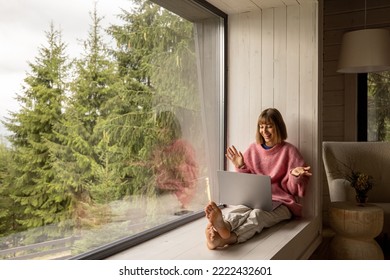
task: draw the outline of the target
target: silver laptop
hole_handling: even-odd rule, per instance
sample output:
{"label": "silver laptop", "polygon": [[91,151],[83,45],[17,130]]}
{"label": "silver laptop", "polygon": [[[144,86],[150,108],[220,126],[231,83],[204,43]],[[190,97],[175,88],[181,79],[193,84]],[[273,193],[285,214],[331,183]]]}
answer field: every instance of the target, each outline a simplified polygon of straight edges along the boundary
{"label": "silver laptop", "polygon": [[267,211],[271,211],[273,208],[271,186],[271,180],[269,176],[254,174],[242,173],[218,170],[217,172],[219,188],[220,203],[228,205],[244,205],[253,209],[261,209]]}

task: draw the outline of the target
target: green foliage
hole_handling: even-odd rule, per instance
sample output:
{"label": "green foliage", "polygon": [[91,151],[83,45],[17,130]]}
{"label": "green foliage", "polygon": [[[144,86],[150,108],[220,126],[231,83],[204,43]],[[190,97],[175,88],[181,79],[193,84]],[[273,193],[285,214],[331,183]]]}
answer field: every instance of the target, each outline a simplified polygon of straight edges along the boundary
{"label": "green foliage", "polygon": [[17,96],[22,108],[18,113],[13,113],[6,125],[13,134],[9,139],[14,149],[13,159],[10,163],[12,170],[13,182],[9,184],[11,196],[16,204],[20,206],[24,215],[16,222],[28,228],[41,226],[65,220],[68,216],[68,206],[70,197],[63,188],[55,188],[52,183],[55,176],[53,169],[47,141],[59,142],[52,130],[62,117],[62,104],[64,100],[66,85],[65,81],[68,67],[66,63],[65,46],[61,40],[61,33],[51,25],[50,29],[46,34],[48,46],[40,48],[39,54],[34,63],[29,63],[31,72],[25,79],[27,86],[22,94]]}
{"label": "green foliage", "polygon": [[[157,196],[154,151],[162,144],[168,144],[173,139],[167,139],[162,130],[165,125],[157,125],[156,118],[162,111],[186,110],[196,115],[199,107],[197,79],[187,79],[197,76],[194,25],[148,1],[134,0],[134,10],[130,12],[124,11],[121,17],[123,24],[110,27],[108,31],[116,43],[115,49],[109,51],[102,39],[101,20],[95,10],[91,15],[92,24],[81,58],[73,60],[71,64],[65,54],[65,45],[61,40],[61,32],[55,30],[52,25],[46,35],[48,46],[40,48],[34,63],[30,63],[30,73],[25,77],[26,86],[17,97],[22,109],[12,114],[5,124],[12,134],[9,138],[11,149],[0,144],[0,236],[27,229],[38,228],[51,224],[59,226],[49,232],[36,230],[29,238],[36,241],[55,236],[61,236],[70,229],[80,233],[84,229],[96,229],[111,221],[111,209],[106,206],[111,202],[125,199],[132,195],[152,197]],[[80,247],[90,246],[80,243]]]}
{"label": "green foliage", "polygon": [[195,37],[193,24],[149,1],[141,1],[137,0],[132,12],[125,12],[121,17],[125,24],[118,26],[113,26],[108,30],[116,40],[118,48],[115,53],[119,68],[122,77],[133,77],[152,89],[154,94],[154,104],[159,107],[163,106],[167,109],[174,107],[182,107],[190,109],[198,108],[199,103],[197,99],[197,79],[188,79],[188,77],[197,77],[197,70],[195,56]]}
{"label": "green foliage", "polygon": [[9,233],[14,231],[13,224],[15,221],[13,218],[14,213],[13,202],[10,196],[10,188],[7,187],[7,183],[8,175],[10,171],[8,166],[11,161],[11,152],[6,146],[3,140],[0,139],[0,237],[4,235],[4,233]]}
{"label": "green foliage", "polygon": [[376,135],[376,141],[390,141],[390,72],[386,72],[374,73],[369,73],[368,78],[368,99],[369,119],[371,119],[369,126],[369,134]]}
{"label": "green foliage", "polygon": [[156,125],[156,115],[161,111],[169,110],[173,111],[177,108],[184,108],[191,110],[198,107],[196,79],[188,79],[188,77],[196,77],[196,69],[194,43],[193,25],[168,11],[148,1],[136,1],[132,12],[124,12],[120,17],[125,23],[119,26],[112,26],[109,31],[116,41],[117,49],[113,52],[118,64],[118,70],[123,82],[122,87],[107,105],[111,114],[99,124],[101,130],[106,132],[114,139],[120,153],[118,163],[123,165],[117,168],[121,171],[122,178],[127,180],[123,194],[154,194],[156,185],[152,152],[161,142],[159,129]]}

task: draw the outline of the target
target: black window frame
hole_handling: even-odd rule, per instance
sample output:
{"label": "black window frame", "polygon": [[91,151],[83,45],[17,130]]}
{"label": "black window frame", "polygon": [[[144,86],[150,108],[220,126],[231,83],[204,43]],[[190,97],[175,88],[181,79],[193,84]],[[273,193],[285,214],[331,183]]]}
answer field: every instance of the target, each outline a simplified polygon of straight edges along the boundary
{"label": "black window frame", "polygon": [[358,85],[357,90],[357,140],[362,142],[366,142],[368,140],[368,136],[367,132],[368,128],[368,107],[367,109],[368,103],[368,86],[367,77],[368,77],[367,73],[358,73],[357,76],[357,81]]}
{"label": "black window frame", "polygon": [[[204,217],[204,211],[199,211],[182,218],[169,222],[160,225],[132,236],[126,237],[78,255],[68,258],[71,260],[102,260],[139,244],[149,240],[174,229],[203,217]],[[224,23],[223,30],[224,34],[223,43],[224,48],[223,53],[223,88],[224,88],[222,104],[223,108],[223,124],[220,125],[224,127],[223,144],[225,148],[227,139],[226,135],[227,95],[227,44],[228,40],[227,36],[228,32],[228,18],[227,14],[223,12],[205,0],[150,0],[153,2],[189,20],[198,18],[196,16],[197,9],[183,10],[183,3],[185,2],[193,7],[199,6],[208,10],[209,11],[222,18]]]}

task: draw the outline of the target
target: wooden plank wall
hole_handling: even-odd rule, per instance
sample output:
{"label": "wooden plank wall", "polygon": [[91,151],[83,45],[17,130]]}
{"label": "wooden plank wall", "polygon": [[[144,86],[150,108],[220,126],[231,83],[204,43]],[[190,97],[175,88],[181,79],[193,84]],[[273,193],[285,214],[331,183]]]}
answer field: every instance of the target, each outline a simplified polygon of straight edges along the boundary
{"label": "wooden plank wall", "polygon": [[228,91],[228,120],[227,137],[228,145],[234,145],[243,152],[250,143],[254,142],[257,119],[262,110],[269,107],[275,107],[280,110],[286,122],[289,136],[287,140],[299,148],[308,163],[312,166],[314,174],[304,202],[307,215],[313,215],[318,212],[320,187],[318,183],[319,142],[318,135],[319,119],[318,112],[318,2],[304,2],[300,5],[285,6],[229,15],[229,35]]}
{"label": "wooden plank wall", "polygon": [[[356,88],[356,74],[341,74],[336,72],[340,47],[342,36],[345,32],[364,28],[366,19],[366,28],[390,28],[390,0],[366,0],[367,9],[365,13],[365,0],[324,0],[323,22],[323,94],[322,105],[323,117],[322,130],[323,141],[355,141],[357,133]],[[323,216],[325,225],[327,222],[327,211],[330,200],[326,179],[324,174],[323,178],[324,188],[323,202],[324,208]]]}

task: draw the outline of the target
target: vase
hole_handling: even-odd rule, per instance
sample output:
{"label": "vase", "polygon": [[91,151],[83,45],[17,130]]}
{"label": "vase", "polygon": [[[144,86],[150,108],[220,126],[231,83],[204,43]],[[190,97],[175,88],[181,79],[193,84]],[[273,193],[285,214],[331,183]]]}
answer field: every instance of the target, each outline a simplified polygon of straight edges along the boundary
{"label": "vase", "polygon": [[368,197],[366,193],[357,193],[356,196],[356,200],[358,204],[358,205],[363,206],[364,206],[365,202],[366,203],[368,199]]}

